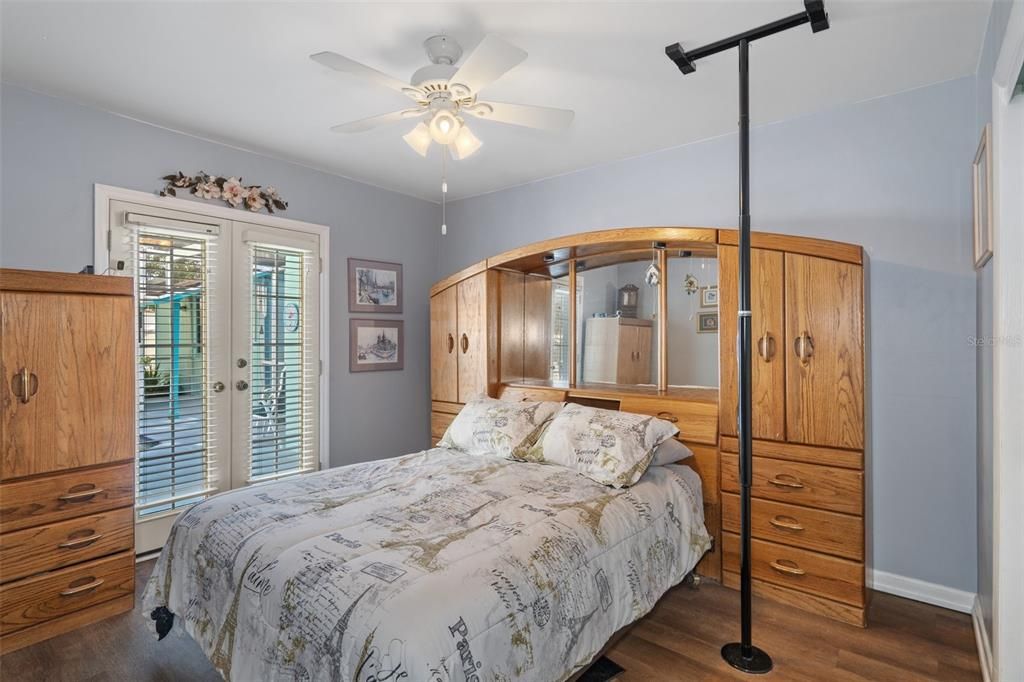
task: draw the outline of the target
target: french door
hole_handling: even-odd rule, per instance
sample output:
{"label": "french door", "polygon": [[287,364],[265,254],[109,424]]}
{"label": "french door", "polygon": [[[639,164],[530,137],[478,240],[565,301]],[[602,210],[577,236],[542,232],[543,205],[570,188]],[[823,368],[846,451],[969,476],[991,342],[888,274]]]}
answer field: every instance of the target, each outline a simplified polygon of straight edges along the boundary
{"label": "french door", "polygon": [[160,547],[181,510],[217,492],[314,470],[319,462],[320,328],[319,282],[320,260],[319,235],[112,200],[110,204],[110,262],[135,278],[137,331],[136,400],[137,423],[136,544],[140,552]]}

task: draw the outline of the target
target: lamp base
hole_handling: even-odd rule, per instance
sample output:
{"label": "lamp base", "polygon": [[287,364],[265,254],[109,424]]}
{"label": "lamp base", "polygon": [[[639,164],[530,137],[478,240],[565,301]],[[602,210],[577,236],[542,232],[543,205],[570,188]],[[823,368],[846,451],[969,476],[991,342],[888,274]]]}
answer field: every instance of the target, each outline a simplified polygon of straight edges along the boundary
{"label": "lamp base", "polygon": [[723,646],[721,650],[722,658],[734,668],[749,674],[764,674],[772,671],[773,663],[771,658],[766,652],[752,645],[749,658],[743,655],[743,648],[741,643],[731,643]]}

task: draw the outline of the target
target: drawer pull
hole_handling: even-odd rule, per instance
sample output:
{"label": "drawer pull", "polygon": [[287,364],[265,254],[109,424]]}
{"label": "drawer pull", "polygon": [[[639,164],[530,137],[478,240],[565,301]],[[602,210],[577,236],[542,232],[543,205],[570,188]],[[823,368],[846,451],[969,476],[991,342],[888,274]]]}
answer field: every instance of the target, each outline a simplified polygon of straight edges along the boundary
{"label": "drawer pull", "polygon": [[773,560],[769,565],[778,572],[790,575],[799,576],[805,575],[805,571],[801,569],[793,562],[782,560]]}
{"label": "drawer pull", "polygon": [[779,528],[796,531],[803,531],[804,527],[794,518],[785,516],[776,516],[769,520],[771,525]]}
{"label": "drawer pull", "polygon": [[57,546],[60,548],[77,548],[88,545],[104,537],[104,533],[98,533],[92,532],[92,534],[88,536],[69,540],[62,542]]}
{"label": "drawer pull", "polygon": [[677,416],[671,413],[666,411],[662,411],[657,414],[657,418],[667,421],[671,423],[676,423],[679,421]]}
{"label": "drawer pull", "polygon": [[72,596],[94,590],[104,584],[104,579],[100,578],[95,578],[90,582],[79,586],[66,589],[60,592],[60,596]]}
{"label": "drawer pull", "polygon": [[66,502],[71,502],[88,499],[100,493],[104,492],[104,488],[98,488],[94,487],[87,490],[76,492],[71,492],[58,496],[58,500]]}
{"label": "drawer pull", "polygon": [[804,484],[794,477],[786,474],[782,474],[773,478],[769,479],[768,483],[775,486],[779,487],[795,489],[801,489],[805,487]]}

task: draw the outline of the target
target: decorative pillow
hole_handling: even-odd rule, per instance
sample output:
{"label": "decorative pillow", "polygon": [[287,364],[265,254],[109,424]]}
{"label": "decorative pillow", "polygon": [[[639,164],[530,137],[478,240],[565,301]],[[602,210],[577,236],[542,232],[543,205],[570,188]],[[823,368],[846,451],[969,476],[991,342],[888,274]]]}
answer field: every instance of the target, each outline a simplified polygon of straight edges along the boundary
{"label": "decorative pillow", "polygon": [[487,397],[481,397],[467,403],[449,426],[438,445],[473,455],[485,455],[494,454],[504,457],[516,457],[523,451],[534,445],[544,426],[562,407],[562,402],[515,402],[498,400]]}
{"label": "decorative pillow", "polygon": [[523,453],[522,458],[527,461],[554,463],[574,469],[596,482],[620,488],[634,484],[643,474],[651,462],[655,448],[679,432],[672,423],[652,417],[625,412],[606,410],[570,403],[558,413],[532,448]]}
{"label": "decorative pillow", "polygon": [[672,464],[690,457],[694,454],[691,449],[681,442],[674,438],[670,438],[661,444],[656,448],[650,466],[659,466]]}

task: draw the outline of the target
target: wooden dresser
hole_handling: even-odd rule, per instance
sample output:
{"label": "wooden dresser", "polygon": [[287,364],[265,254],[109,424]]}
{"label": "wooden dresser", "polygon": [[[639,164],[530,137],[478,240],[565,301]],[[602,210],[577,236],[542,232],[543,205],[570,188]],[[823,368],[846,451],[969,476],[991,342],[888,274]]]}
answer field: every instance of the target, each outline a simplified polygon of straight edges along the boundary
{"label": "wooden dresser", "polygon": [[134,361],[132,280],[124,278],[0,269],[0,329],[2,333],[0,400],[0,652],[5,653],[134,608]]}
{"label": "wooden dresser", "polygon": [[[753,435],[752,534],[751,560],[754,592],[856,625],[866,625],[864,490],[864,302],[861,248],[819,241],[812,256],[804,239],[755,234],[751,258],[752,336],[756,340],[752,368]],[[738,587],[740,522],[736,414],[736,346],[723,340],[736,338],[736,287],[720,287],[721,473],[724,584]],[[736,281],[738,249],[722,240],[719,249],[720,282]]]}

